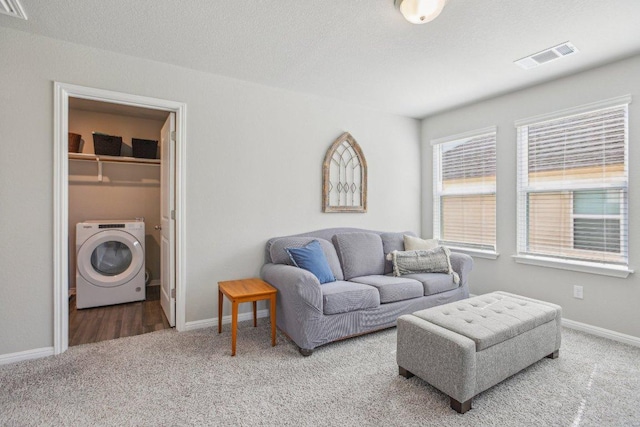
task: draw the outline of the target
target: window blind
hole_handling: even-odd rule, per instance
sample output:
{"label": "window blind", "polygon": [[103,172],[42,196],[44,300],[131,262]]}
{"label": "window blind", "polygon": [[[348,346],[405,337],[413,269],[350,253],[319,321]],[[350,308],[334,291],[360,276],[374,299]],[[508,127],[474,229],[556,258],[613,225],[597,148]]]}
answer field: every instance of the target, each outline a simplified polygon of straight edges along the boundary
{"label": "window blind", "polygon": [[452,137],[433,142],[434,176],[434,236],[444,244],[452,247],[496,251],[496,129],[491,127],[491,130],[472,132],[462,137]]}
{"label": "window blind", "polygon": [[621,265],[628,265],[628,168],[627,164],[628,142],[628,102],[625,103],[518,126],[518,254]]}

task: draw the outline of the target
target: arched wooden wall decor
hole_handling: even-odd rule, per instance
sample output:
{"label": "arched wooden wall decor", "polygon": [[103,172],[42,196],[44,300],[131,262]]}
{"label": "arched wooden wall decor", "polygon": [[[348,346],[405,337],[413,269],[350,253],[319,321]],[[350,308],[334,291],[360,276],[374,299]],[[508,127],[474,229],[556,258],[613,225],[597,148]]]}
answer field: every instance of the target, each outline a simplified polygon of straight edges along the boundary
{"label": "arched wooden wall decor", "polygon": [[346,131],[331,145],[326,154],[323,165],[323,212],[367,212],[367,164],[361,149],[356,140]]}

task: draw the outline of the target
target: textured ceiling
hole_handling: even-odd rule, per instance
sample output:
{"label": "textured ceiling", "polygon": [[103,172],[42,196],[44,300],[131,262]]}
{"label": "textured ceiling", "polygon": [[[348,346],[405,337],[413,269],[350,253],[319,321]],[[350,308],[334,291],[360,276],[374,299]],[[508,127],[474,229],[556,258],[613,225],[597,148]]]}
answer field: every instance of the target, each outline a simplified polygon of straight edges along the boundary
{"label": "textured ceiling", "polygon": [[[393,5],[393,0],[139,0],[21,0],[29,21],[0,15],[0,25],[41,35],[271,86],[329,97],[405,116],[420,117],[476,100],[548,80],[640,52],[640,0],[450,0],[439,18],[428,24],[416,26],[405,21]],[[512,61],[566,41],[572,41],[581,53],[526,71],[519,68]]]}

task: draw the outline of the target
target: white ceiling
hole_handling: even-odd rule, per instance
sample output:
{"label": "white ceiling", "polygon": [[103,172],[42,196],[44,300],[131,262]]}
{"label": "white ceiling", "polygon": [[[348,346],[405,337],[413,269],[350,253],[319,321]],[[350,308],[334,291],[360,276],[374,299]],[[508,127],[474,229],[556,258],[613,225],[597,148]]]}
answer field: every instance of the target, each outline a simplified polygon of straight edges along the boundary
{"label": "white ceiling", "polygon": [[[463,104],[569,74],[620,58],[640,53],[640,0],[450,0],[439,18],[428,24],[413,25],[406,22],[390,0],[107,0],[21,0],[28,18],[27,22],[0,14],[0,25],[46,36],[299,92],[315,94],[411,117],[421,117]],[[571,41],[581,52],[525,72],[512,61],[566,41]]]}

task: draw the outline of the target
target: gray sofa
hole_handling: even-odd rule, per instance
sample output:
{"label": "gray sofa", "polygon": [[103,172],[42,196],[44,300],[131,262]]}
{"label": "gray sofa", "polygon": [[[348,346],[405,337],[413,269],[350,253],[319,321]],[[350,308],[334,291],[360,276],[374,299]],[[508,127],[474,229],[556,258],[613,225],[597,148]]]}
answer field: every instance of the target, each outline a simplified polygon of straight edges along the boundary
{"label": "gray sofa", "polygon": [[[415,236],[414,233],[383,232],[351,228],[330,228],[296,235],[271,238],[266,245],[265,262],[261,272],[262,278],[277,289],[277,325],[299,348],[301,354],[308,357],[316,347],[341,339],[394,326],[399,316],[435,306],[467,298],[469,294],[467,280],[474,261],[468,255],[452,252],[450,257],[452,269],[460,276],[457,284],[452,275],[443,273],[422,273],[393,277],[391,262],[386,260],[385,255],[395,250],[404,251],[403,234]],[[308,271],[294,266],[286,249],[304,246],[313,240],[319,241],[336,281],[321,285],[316,276]]]}

